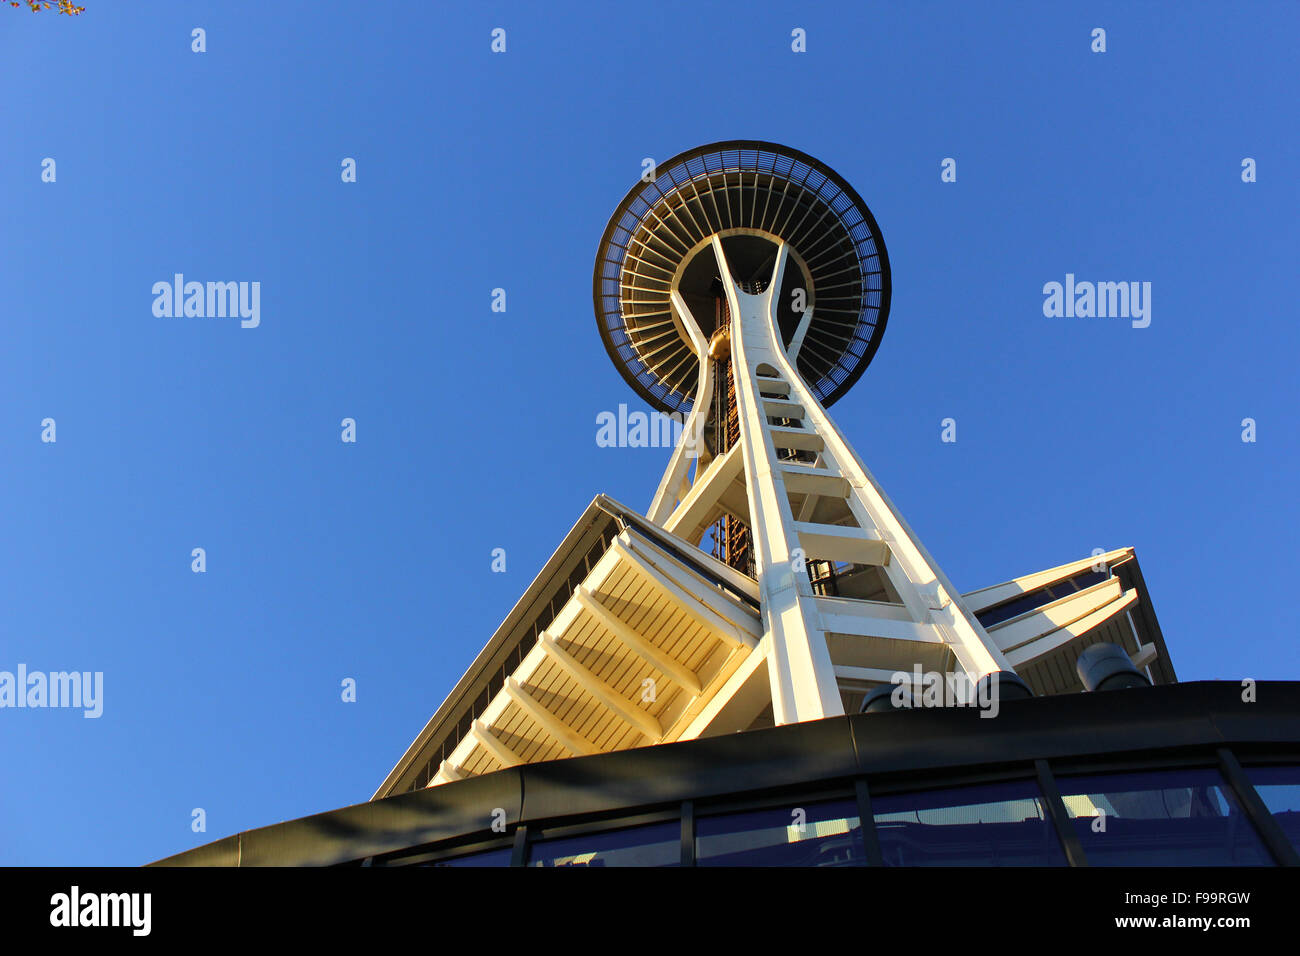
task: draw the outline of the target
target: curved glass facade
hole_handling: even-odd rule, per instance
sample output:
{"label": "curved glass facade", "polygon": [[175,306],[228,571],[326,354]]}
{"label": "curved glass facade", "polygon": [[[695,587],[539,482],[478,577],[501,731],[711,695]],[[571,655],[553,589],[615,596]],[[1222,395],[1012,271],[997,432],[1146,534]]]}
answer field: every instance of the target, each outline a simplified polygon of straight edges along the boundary
{"label": "curved glass facade", "polygon": [[1240,793],[1218,768],[1197,766],[1101,773],[1031,776],[962,785],[906,789],[886,780],[874,794],[867,780],[846,781],[838,797],[825,789],[804,795],[756,796],[751,794],[662,808],[652,823],[607,817],[585,824],[564,819],[523,828],[500,838],[496,845],[470,852],[421,847],[418,859],[405,852],[375,861],[376,865],[493,866],[571,867],[576,866],[924,866],[1266,866],[1281,862],[1259,830],[1273,826],[1295,846],[1300,838],[1300,764],[1247,767],[1243,775],[1253,786],[1245,800],[1259,800],[1267,820],[1251,819]]}
{"label": "curved glass facade", "polygon": [[1239,801],[1218,772],[1211,769],[1184,769],[1162,771],[1095,775],[1058,778],[1063,800],[1090,864],[1112,866],[1245,866],[1268,865],[1273,862],[1254,827],[1243,813]]}
{"label": "curved glass facade", "polygon": [[695,824],[695,863],[700,866],[843,866],[864,865],[866,861],[857,804],[851,800],[840,800],[700,817]]}
{"label": "curved glass facade", "polygon": [[680,865],[681,826],[679,821],[667,822],[539,840],[530,845],[527,865],[537,867],[604,866],[667,867]]}
{"label": "curved glass facade", "polygon": [[286,865],[512,867],[819,867],[1300,866],[1300,682],[1265,682],[1257,699],[1246,701],[1237,682],[1204,682],[1008,702],[994,721],[960,708],[846,716],[516,767],[229,836],[165,861],[161,865]]}
{"label": "curved glass facade", "polygon": [[1027,781],[889,795],[873,801],[873,815],[884,863],[893,866],[1062,866],[1068,862],[1034,783]]}
{"label": "curved glass facade", "polygon": [[1247,770],[1247,776],[1270,813],[1293,847],[1300,851],[1300,766],[1283,766],[1254,767]]}

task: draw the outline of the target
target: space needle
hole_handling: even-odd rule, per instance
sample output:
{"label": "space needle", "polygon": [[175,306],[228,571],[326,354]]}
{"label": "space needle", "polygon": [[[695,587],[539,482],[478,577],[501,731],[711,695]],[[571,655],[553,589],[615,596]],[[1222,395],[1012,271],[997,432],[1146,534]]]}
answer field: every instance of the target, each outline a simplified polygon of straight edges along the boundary
{"label": "space needle", "polygon": [[552,866],[1300,865],[1300,810],[1288,803],[1300,777],[1300,684],[1262,681],[1246,703],[1237,680],[1179,683],[1133,547],[1103,549],[964,593],[957,590],[887,496],[828,411],[860,379],[879,349],[891,309],[890,265],[881,228],[860,195],[829,166],[793,148],[748,139],[697,147],[656,165],[617,205],[596,248],[592,296],[600,337],[623,378],[650,407],[682,422],[681,434],[645,511],[597,493],[367,802],[226,837],[158,862],[165,865]]}
{"label": "space needle", "polygon": [[862,375],[879,348],[890,312],[890,265],[881,229],[860,195],[829,166],[795,149],[759,141],[728,141],[691,149],[657,165],[618,203],[597,246],[592,296],[599,334],[618,371],[643,400],[684,425],[646,512],[598,494],[374,796],[448,784],[515,767],[922,704],[969,705],[1079,690],[1077,659],[1093,643],[1123,646],[1107,666],[1145,684],[1174,679],[1153,614],[1143,606],[1133,549],[1113,550],[967,594],[959,593],[898,512],[827,411]]}
{"label": "space needle", "polygon": [[[920,662],[964,675],[968,695],[984,680],[1020,698],[1028,688],[887,497],[826,410],[858,381],[880,346],[890,309],[890,266],[881,230],[861,196],[833,170],[800,151],[764,142],[725,142],[690,150],[664,163],[655,178],[634,188],[617,207],[601,242],[594,274],[595,311],[606,348],[625,379],[646,401],[663,412],[687,414],[685,434],[664,474],[646,517],[666,530],[693,541],[705,526],[715,557],[755,578],[761,597],[761,627],[776,725],[843,714],[842,690]],[[860,672],[844,683],[836,675],[836,663]],[[836,598],[832,614],[818,604],[818,597]]]}

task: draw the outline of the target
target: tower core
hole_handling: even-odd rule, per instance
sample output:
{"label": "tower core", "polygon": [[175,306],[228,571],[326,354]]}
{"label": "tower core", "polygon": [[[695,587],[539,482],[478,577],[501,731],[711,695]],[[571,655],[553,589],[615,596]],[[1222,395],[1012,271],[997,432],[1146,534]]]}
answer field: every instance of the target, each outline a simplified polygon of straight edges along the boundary
{"label": "tower core", "polygon": [[886,683],[899,671],[958,672],[966,696],[987,679],[1028,694],[1006,659],[898,514],[825,411],[859,379],[880,345],[890,307],[890,270],[881,230],[860,195],[829,167],[796,150],[770,143],[735,141],[697,148],[670,159],[627,195],[604,230],[592,286],[599,329],[608,351],[625,379],[658,410],[686,415],[685,431],[646,517],[687,541],[709,540],[714,557],[758,581],[762,638],[775,724],[840,715],[846,698]]}

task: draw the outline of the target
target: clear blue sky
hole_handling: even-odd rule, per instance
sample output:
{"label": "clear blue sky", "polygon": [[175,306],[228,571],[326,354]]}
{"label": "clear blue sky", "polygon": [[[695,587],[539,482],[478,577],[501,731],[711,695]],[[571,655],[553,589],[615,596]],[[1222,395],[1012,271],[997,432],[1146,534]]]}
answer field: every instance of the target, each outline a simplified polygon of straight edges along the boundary
{"label": "clear blue sky", "polygon": [[[591,310],[591,263],[608,216],[650,158],[731,137],[784,142],[826,161],[858,189],[880,222],[894,268],[893,313],[874,365],[832,413],[954,583],[965,591],[1117,546],[1135,545],[1181,677],[1300,679],[1295,647],[1297,211],[1297,4],[789,3],[495,4],[481,12],[442,4],[86,0],[80,19],[0,9],[0,302],[0,669],[103,671],[104,716],[57,710],[0,710],[0,864],[139,864],[234,832],[367,799],[589,501],[599,491],[644,510],[668,452],[597,447],[595,415],[637,401],[602,351]],[[179,272],[198,280],[261,282],[261,324],[154,317],[151,286]],[[1152,282],[1152,323],[1044,317],[1042,286],[1071,272],[1081,279]],[[940,443],[942,418],[957,419],[958,443]],[[492,548],[507,549],[507,574],[490,573]],[[940,183],[942,158],[958,160],[958,182]],[[489,32],[507,29],[507,53],[491,54]],[[356,418],[357,444],[339,441],[343,417]],[[507,313],[489,311],[492,288],[507,289]],[[342,158],[357,159],[358,182],[340,182]],[[1241,182],[1242,158],[1258,161],[1258,183]],[[191,28],[206,29],[207,53],[191,53]],[[807,53],[790,52],[792,28],[807,30]],[[1242,418],[1257,419],[1258,442],[1241,442]],[[207,573],[191,573],[192,548],[206,548]],[[343,677],[358,682],[357,703],[339,700]],[[1096,26],[1107,29],[1107,53],[1089,51]],[[57,443],[39,440],[45,417],[57,420]],[[190,831],[194,807],[207,811],[207,833]],[[56,159],[57,182],[41,182],[43,158]]]}

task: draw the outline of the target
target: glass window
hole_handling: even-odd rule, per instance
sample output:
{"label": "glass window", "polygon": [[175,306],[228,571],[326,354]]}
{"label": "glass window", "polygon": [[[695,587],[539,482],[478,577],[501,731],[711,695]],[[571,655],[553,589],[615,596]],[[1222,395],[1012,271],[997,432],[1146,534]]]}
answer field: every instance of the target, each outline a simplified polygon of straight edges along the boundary
{"label": "glass window", "polygon": [[1053,601],[1090,587],[1107,579],[1108,575],[1103,572],[1088,571],[1050,586],[1031,591],[1023,595],[980,612],[977,617],[983,626],[990,627],[1043,606]]}
{"label": "glass window", "polygon": [[500,849],[495,849],[461,856],[433,861],[425,865],[435,867],[508,867],[511,861],[512,851],[508,846]]}
{"label": "glass window", "polygon": [[540,867],[583,866],[605,866],[660,867],[681,865],[681,821],[673,820],[666,822],[574,836],[539,840],[530,845],[529,866]]}
{"label": "glass window", "polygon": [[984,627],[991,627],[1050,602],[1053,598],[1046,589],[1040,589],[981,612],[976,617]]}
{"label": "glass window", "polygon": [[1064,866],[1067,862],[1036,785],[1028,780],[994,784],[874,797],[871,804],[877,832],[886,866]]}
{"label": "glass window", "polygon": [[1066,808],[1072,819],[1090,864],[1105,866],[1234,866],[1271,864],[1272,860],[1226,784],[1215,770],[1207,769],[1176,770],[1057,778]]}
{"label": "glass window", "polygon": [[1283,830],[1293,846],[1300,850],[1300,766],[1275,766],[1271,767],[1245,767],[1247,776],[1268,809]]}
{"label": "glass window", "polygon": [[856,801],[841,800],[792,805],[778,808],[699,817],[696,822],[696,863],[701,866],[841,866],[866,865]]}
{"label": "glass window", "polygon": [[1075,586],[1071,578],[1051,586],[1046,589],[1053,599],[1059,599],[1070,595],[1076,592]]}
{"label": "glass window", "polygon": [[1070,579],[1070,583],[1080,591],[1106,580],[1110,577],[1109,572],[1099,571],[1089,571],[1075,576]]}

